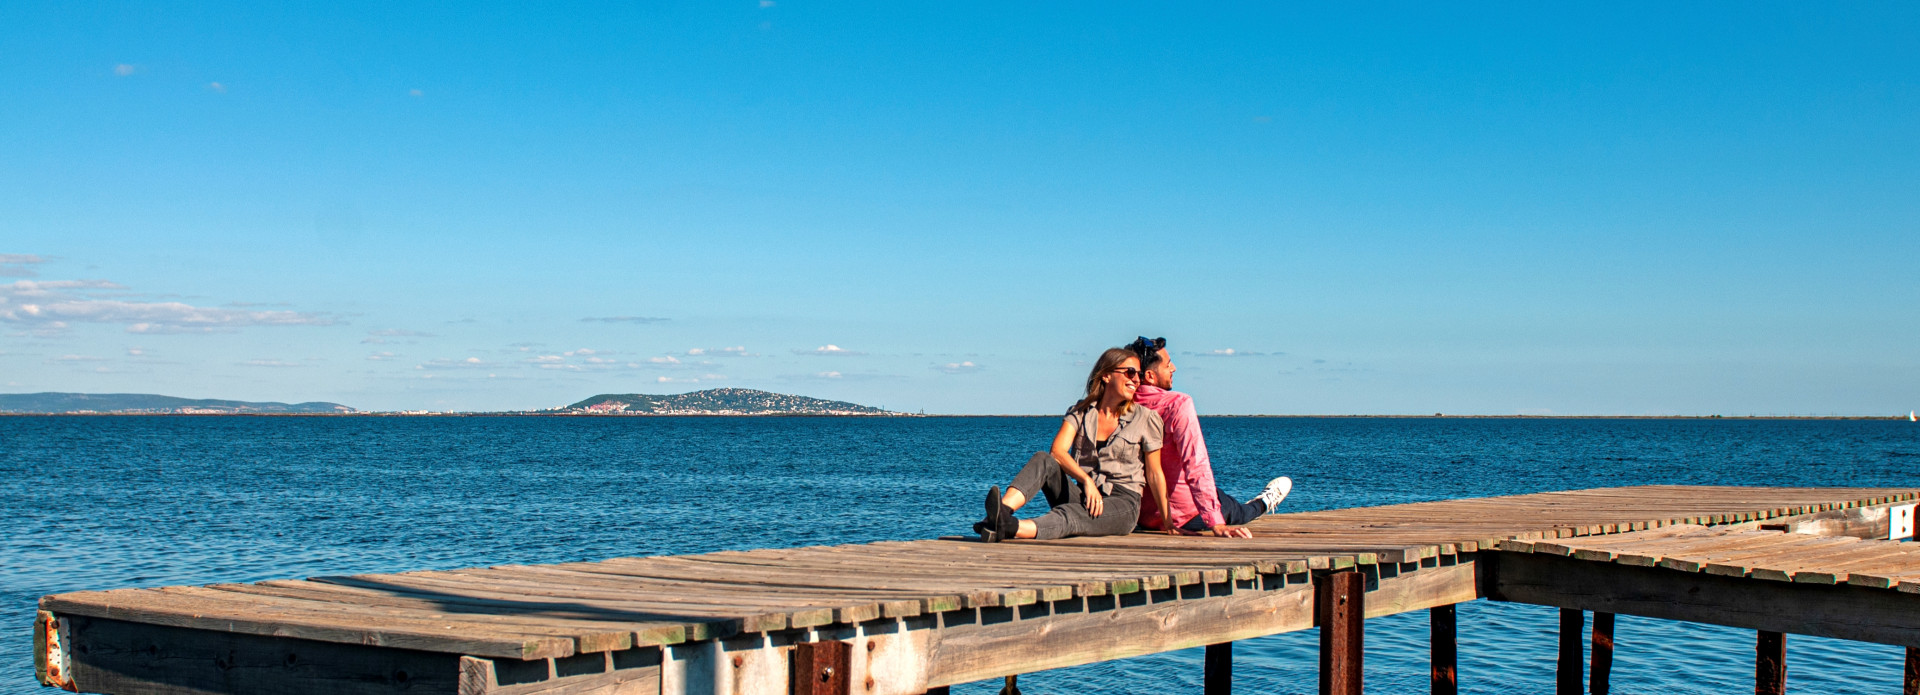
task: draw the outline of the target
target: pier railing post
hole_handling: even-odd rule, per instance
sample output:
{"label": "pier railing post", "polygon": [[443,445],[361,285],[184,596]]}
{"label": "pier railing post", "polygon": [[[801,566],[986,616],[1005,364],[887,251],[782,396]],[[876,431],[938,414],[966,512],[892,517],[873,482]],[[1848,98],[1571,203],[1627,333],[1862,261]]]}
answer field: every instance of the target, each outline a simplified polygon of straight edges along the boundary
{"label": "pier railing post", "polygon": [[1320,632],[1320,665],[1319,682],[1321,695],[1360,695],[1362,691],[1362,667],[1366,577],[1355,570],[1322,575],[1316,586],[1316,611]]}
{"label": "pier railing post", "polygon": [[1610,688],[1610,672],[1613,659],[1615,614],[1596,611],[1593,615],[1591,657],[1591,663],[1588,680],[1591,695],[1608,695]]}
{"label": "pier railing post", "polygon": [[1556,695],[1581,695],[1584,688],[1584,650],[1582,642],[1584,623],[1584,610],[1562,608],[1560,612],[1559,631],[1559,645],[1556,678]]}
{"label": "pier railing post", "polygon": [[1785,658],[1786,647],[1785,634],[1777,632],[1758,631],[1756,646],[1756,674],[1755,691],[1756,695],[1784,695],[1787,672]]}
{"label": "pier railing post", "polygon": [[1204,695],[1230,695],[1232,684],[1233,642],[1225,642],[1206,646],[1204,665]]}
{"label": "pier railing post", "polygon": [[1448,604],[1429,609],[1430,627],[1430,664],[1431,694],[1436,695],[1458,695],[1457,668],[1456,605]]}

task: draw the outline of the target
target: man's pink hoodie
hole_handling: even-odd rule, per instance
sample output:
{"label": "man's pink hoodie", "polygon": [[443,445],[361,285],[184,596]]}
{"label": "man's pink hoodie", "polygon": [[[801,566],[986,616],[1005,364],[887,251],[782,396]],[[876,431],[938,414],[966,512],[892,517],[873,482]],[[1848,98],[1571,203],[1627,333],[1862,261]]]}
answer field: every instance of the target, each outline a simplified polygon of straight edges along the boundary
{"label": "man's pink hoodie", "polygon": [[[1136,389],[1135,402],[1158,413],[1164,424],[1164,445],[1161,451],[1161,464],[1167,484],[1170,511],[1176,528],[1199,515],[1209,528],[1224,523],[1208,454],[1191,397],[1186,394],[1143,384]],[[1157,505],[1148,500],[1143,500],[1139,524],[1148,528],[1163,530]]]}

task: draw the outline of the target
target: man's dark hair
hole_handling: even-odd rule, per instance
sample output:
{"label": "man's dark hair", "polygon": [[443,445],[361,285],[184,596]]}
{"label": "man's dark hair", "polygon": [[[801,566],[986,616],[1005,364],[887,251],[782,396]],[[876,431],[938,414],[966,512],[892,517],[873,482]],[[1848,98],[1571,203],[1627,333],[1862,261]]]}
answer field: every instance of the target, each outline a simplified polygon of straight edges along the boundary
{"label": "man's dark hair", "polygon": [[1162,360],[1160,351],[1166,346],[1165,337],[1151,339],[1141,336],[1125,347],[1140,358],[1142,372],[1153,369]]}

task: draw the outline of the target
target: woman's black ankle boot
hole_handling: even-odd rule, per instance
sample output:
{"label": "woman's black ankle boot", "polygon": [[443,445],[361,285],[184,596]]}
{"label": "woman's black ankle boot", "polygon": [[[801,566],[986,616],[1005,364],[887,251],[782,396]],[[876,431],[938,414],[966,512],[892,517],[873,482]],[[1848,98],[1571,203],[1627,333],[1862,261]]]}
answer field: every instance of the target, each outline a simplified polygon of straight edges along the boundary
{"label": "woman's black ankle boot", "polygon": [[1002,496],[998,486],[990,486],[985,502],[985,512],[983,520],[974,524],[974,530],[980,535],[982,542],[998,542],[1004,538],[999,532],[1001,526],[999,522],[1000,513],[1004,508],[1001,502]]}

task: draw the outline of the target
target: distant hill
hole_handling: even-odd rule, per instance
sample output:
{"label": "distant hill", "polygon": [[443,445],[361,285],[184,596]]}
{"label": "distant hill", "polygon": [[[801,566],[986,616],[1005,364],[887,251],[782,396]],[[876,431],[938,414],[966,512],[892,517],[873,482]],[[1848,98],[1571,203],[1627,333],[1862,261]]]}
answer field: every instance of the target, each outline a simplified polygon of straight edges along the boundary
{"label": "distant hill", "polygon": [[291,404],[275,402],[252,402],[206,399],[191,399],[149,394],[93,394],[48,392],[28,394],[0,394],[0,413],[36,413],[197,414],[354,413],[355,409],[335,403],[315,402]]}
{"label": "distant hill", "polygon": [[831,415],[888,415],[895,414],[880,409],[842,401],[834,401],[748,389],[720,388],[672,395],[628,394],[601,394],[556,410],[563,412],[590,414],[713,415],[761,415],[790,414]]}

